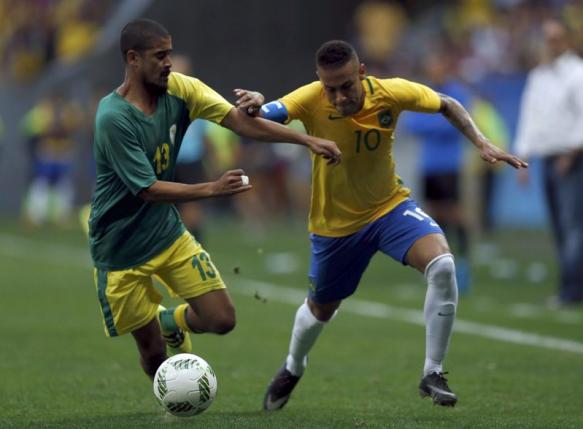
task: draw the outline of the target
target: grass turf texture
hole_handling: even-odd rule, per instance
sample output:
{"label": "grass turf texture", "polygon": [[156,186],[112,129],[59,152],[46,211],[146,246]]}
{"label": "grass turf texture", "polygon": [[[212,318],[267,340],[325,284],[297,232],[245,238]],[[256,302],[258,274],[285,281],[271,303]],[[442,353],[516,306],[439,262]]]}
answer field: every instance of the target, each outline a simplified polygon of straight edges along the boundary
{"label": "grass turf texture", "polygon": [[[238,326],[228,337],[193,336],[194,351],[210,362],[218,375],[218,397],[207,412],[186,420],[165,415],[155,400],[150,383],[138,367],[136,350],[131,335],[112,340],[104,338],[85,240],[80,231],[27,231],[10,222],[0,222],[0,271],[1,275],[0,350],[0,428],[151,428],[170,427],[247,428],[583,428],[583,354],[508,343],[464,333],[455,333],[446,363],[450,385],[461,399],[454,409],[444,409],[418,397],[417,390],[424,354],[424,332],[421,326],[397,320],[373,318],[344,311],[328,326],[311,354],[309,368],[284,411],[267,415],[260,410],[265,387],[285,357],[292,320],[299,301],[294,306],[252,291],[253,286],[241,287],[250,279],[305,291],[309,244],[303,226],[271,225],[261,239],[246,236],[231,223],[215,223],[206,228],[207,248],[224,277],[237,306]],[[518,273],[513,279],[493,279],[489,265],[477,266],[471,293],[461,298],[459,319],[583,342],[583,312],[579,310],[548,311],[541,303],[554,291],[555,270],[549,237],[536,232],[499,233],[494,239],[502,257],[513,259]],[[378,254],[365,275],[355,298],[407,309],[422,310],[424,294],[423,276]],[[538,259],[551,269],[545,281],[537,285],[527,282],[524,272],[533,259]],[[291,273],[271,272],[274,254],[285,252],[295,256],[299,266]]]}

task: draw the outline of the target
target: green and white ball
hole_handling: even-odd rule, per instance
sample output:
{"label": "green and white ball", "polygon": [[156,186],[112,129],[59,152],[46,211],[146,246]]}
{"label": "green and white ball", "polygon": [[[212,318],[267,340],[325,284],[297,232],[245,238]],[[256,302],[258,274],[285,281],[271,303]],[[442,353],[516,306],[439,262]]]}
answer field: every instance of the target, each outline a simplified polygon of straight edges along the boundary
{"label": "green and white ball", "polygon": [[193,354],[183,353],[172,356],[162,363],[156,372],[153,385],[154,394],[162,406],[170,413],[176,416],[184,417],[196,415],[207,409],[215,399],[217,388],[217,380],[214,372],[210,365],[202,358]]}

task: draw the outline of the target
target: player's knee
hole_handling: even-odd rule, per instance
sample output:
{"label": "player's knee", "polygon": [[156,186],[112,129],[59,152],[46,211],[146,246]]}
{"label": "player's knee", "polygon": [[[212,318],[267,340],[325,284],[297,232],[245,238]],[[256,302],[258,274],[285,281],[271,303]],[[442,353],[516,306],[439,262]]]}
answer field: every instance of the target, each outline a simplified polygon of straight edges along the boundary
{"label": "player's knee", "polygon": [[231,319],[225,318],[219,320],[215,322],[213,328],[213,332],[219,335],[223,335],[227,334],[232,331],[235,327],[236,323],[235,319]]}
{"label": "player's knee", "polygon": [[234,309],[228,310],[216,315],[212,322],[211,329],[212,332],[219,335],[224,335],[230,332],[235,328],[236,324],[236,318]]}
{"label": "player's knee", "polygon": [[455,263],[452,255],[447,253],[439,256],[430,261],[427,266],[425,271],[425,275],[429,283],[438,287],[448,287],[454,284],[455,278]]}
{"label": "player's knee", "polygon": [[321,322],[327,322],[331,320],[335,313],[335,310],[323,309],[317,309],[316,311],[312,311],[313,314],[316,319]]}
{"label": "player's knee", "polygon": [[340,302],[336,303],[326,304],[321,305],[314,302],[308,299],[308,306],[311,312],[316,319],[321,322],[329,322],[335,315],[340,304]]}

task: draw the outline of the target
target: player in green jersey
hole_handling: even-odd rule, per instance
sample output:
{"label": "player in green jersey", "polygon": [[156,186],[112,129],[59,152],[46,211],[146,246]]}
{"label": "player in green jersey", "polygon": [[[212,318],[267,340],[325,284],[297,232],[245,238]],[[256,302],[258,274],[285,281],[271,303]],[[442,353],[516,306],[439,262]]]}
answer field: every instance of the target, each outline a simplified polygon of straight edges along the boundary
{"label": "player in green jersey", "polygon": [[[152,20],[137,20],[126,25],[121,34],[120,46],[125,64],[125,79],[119,87],[101,100],[96,114],[94,151],[97,175],[89,222],[91,253],[95,268],[95,281],[107,336],[115,336],[131,332],[136,341],[144,371],[151,377],[166,357],[166,344],[171,352],[188,352],[191,348],[187,332],[226,334],[235,327],[235,309],[218,271],[207,253],[184,228],[174,203],[235,194],[251,190],[251,185],[244,182],[244,170],[229,170],[213,183],[183,184],[173,182],[176,158],[185,132],[190,122],[198,118],[213,121],[251,139],[269,141],[285,141],[307,146],[314,154],[323,156],[332,164],[340,162],[340,152],[334,142],[301,134],[269,121],[251,117],[242,110],[235,108],[217,93],[196,78],[171,72],[172,39],[167,30]],[[187,302],[175,308],[167,310],[160,306],[161,295],[153,286],[154,275],[174,294]]]}

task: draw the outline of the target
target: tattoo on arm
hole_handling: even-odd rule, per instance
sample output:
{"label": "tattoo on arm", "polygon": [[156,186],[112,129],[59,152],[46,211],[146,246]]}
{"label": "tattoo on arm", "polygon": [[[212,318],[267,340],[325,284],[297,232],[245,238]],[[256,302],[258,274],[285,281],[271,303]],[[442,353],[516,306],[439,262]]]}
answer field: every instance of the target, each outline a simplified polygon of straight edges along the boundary
{"label": "tattoo on arm", "polygon": [[474,145],[479,146],[484,137],[466,109],[456,100],[444,94],[439,94],[441,101],[440,113],[457,129],[473,143]]}

